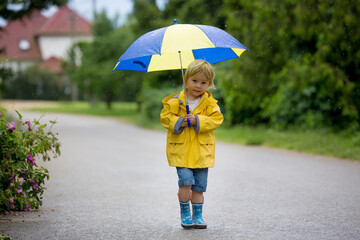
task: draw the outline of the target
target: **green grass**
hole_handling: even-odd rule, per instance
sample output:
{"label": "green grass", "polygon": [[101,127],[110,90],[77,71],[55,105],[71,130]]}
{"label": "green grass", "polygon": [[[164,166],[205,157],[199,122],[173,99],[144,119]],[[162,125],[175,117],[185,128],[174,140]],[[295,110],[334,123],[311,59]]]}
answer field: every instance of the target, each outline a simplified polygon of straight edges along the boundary
{"label": "green grass", "polygon": [[113,103],[111,109],[107,109],[105,104],[103,102],[92,105],[87,102],[59,102],[55,106],[36,108],[29,109],[32,111],[55,113],[65,113],[76,114],[97,116],[108,117],[114,117],[126,122],[138,125],[142,127],[153,129],[163,129],[163,127],[159,124],[146,120],[141,113],[137,111],[137,107],[136,103],[118,102]]}
{"label": "green grass", "polygon": [[301,129],[279,130],[262,127],[246,127],[236,126],[238,127],[226,128],[219,128],[216,132],[217,138],[224,141],[234,143],[239,143],[245,145],[260,145],[270,147],[292,150],[300,152],[316,154],[356,160],[360,160],[360,133],[356,134],[351,134],[348,132],[340,132],[336,133],[324,130],[305,130]]}
{"label": "green grass", "polygon": [[92,105],[87,102],[59,102],[55,106],[36,108],[30,110],[45,112],[57,112],[77,114],[83,114],[99,116],[122,117],[126,118],[130,118],[137,115],[136,107],[136,103],[114,103],[111,109],[107,109],[104,103],[100,103]]}
{"label": "green grass", "polygon": [[[263,127],[255,127],[237,126],[229,128],[222,126],[216,130],[217,140],[244,145],[257,145],[292,150],[302,152],[356,160],[360,160],[360,133],[339,132],[337,133],[325,130],[306,130],[300,129],[280,130]],[[142,127],[159,130],[165,130],[158,122],[148,121],[141,113],[137,111],[135,103],[114,103],[112,109],[108,110],[102,102],[92,107],[88,102],[59,102],[56,106],[38,109],[31,109],[43,112],[57,112],[77,114],[82,114],[100,116],[115,117],[121,120],[138,125]]]}

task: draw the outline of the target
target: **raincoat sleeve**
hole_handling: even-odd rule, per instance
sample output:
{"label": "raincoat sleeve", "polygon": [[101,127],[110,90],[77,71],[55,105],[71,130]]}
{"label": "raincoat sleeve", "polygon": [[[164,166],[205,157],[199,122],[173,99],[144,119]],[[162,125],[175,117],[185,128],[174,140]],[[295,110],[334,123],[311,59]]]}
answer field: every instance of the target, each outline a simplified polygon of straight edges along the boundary
{"label": "raincoat sleeve", "polygon": [[184,128],[182,127],[181,126],[182,123],[184,118],[176,115],[170,111],[170,105],[168,104],[164,104],[164,107],[160,114],[160,122],[164,127],[173,132],[176,134],[180,134],[182,132]]}
{"label": "raincoat sleeve", "polygon": [[216,129],[220,126],[223,121],[223,116],[218,105],[214,105],[216,106],[210,106],[208,110],[205,115],[197,115],[198,122],[198,126],[197,126],[199,130],[198,131],[199,133],[203,132],[212,131]]}

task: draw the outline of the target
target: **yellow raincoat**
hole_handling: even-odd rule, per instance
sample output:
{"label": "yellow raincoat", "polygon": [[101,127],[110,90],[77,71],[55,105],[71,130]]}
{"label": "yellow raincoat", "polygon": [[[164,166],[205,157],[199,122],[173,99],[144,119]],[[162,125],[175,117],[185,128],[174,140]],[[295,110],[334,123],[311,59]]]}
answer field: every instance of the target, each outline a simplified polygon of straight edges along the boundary
{"label": "yellow raincoat", "polygon": [[167,138],[167,145],[166,150],[168,161],[170,166],[190,168],[206,168],[214,166],[215,158],[215,141],[214,130],[218,128],[223,121],[223,116],[220,111],[217,101],[211,95],[211,93],[206,91],[202,96],[199,104],[194,111],[189,111],[197,116],[198,126],[193,126],[190,128],[186,126],[181,133],[175,133],[176,125],[180,117],[184,117],[186,114],[185,95],[183,90],[167,97],[162,100],[164,106],[160,116],[160,121],[163,126],[168,129]]}

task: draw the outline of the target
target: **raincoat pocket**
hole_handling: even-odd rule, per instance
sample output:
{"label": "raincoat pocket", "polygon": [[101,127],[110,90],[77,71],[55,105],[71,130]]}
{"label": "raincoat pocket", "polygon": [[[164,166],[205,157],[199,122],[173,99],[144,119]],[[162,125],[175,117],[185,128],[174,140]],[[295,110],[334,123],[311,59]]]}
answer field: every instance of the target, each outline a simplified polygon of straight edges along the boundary
{"label": "raincoat pocket", "polygon": [[181,155],[185,154],[185,143],[184,145],[185,139],[185,134],[184,132],[180,134],[170,133],[170,135],[168,141],[168,147],[167,149],[170,156],[176,157],[183,156]]}
{"label": "raincoat pocket", "polygon": [[169,143],[184,143],[185,139],[185,134],[184,132],[179,134],[171,133],[170,134],[169,139]]}
{"label": "raincoat pocket", "polygon": [[198,137],[200,145],[200,155],[205,159],[213,159],[215,155],[215,138],[213,132],[206,132],[202,133],[199,133]]}
{"label": "raincoat pocket", "polygon": [[202,132],[204,133],[199,133],[198,135],[199,143],[202,144],[214,144],[215,142],[215,138],[213,132]]}

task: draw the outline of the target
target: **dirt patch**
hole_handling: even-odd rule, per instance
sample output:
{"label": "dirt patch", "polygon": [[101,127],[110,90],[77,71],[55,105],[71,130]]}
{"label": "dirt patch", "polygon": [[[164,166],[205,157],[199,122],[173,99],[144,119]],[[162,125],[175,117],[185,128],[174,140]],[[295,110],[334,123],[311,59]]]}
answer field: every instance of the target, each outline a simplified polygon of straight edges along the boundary
{"label": "dirt patch", "polygon": [[25,110],[33,108],[37,108],[54,106],[58,103],[55,101],[51,101],[31,100],[1,100],[0,103],[0,107],[4,107],[5,108],[9,111],[20,110]]}

